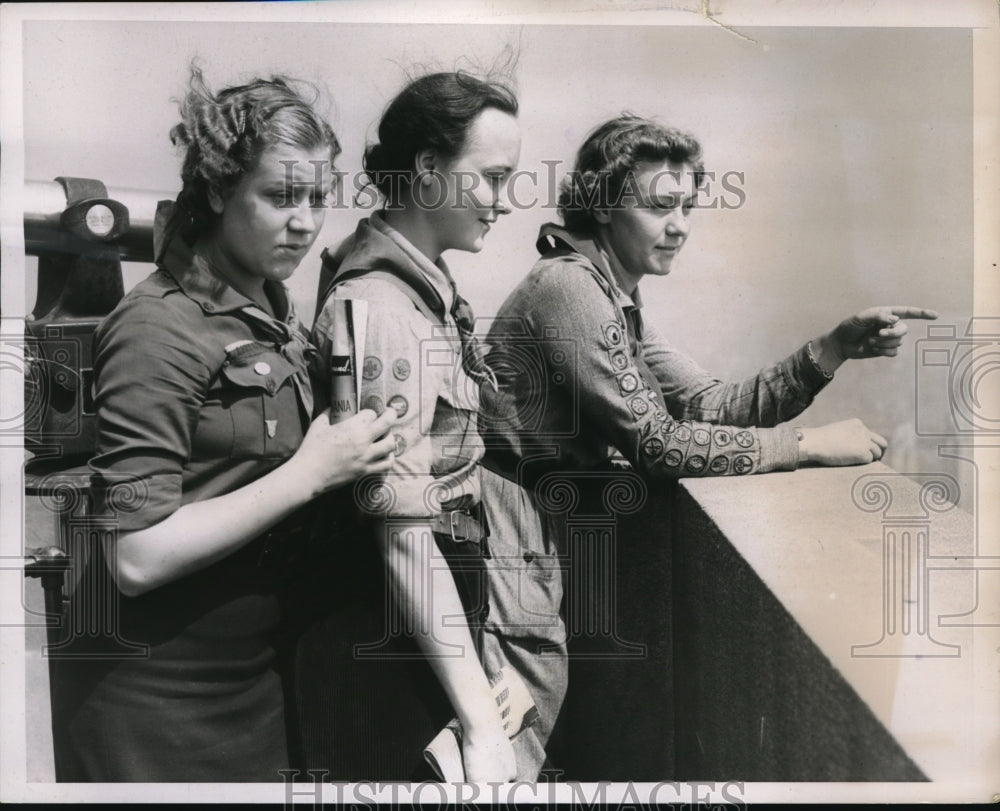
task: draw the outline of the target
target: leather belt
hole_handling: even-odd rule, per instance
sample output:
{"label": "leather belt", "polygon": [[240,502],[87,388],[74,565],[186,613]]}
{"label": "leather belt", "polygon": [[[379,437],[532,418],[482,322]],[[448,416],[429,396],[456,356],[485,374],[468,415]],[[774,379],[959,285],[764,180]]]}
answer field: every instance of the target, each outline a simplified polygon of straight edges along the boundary
{"label": "leather belt", "polygon": [[431,528],[434,533],[446,536],[457,542],[472,542],[481,543],[487,536],[483,523],[478,516],[473,515],[467,510],[447,510],[431,518]]}

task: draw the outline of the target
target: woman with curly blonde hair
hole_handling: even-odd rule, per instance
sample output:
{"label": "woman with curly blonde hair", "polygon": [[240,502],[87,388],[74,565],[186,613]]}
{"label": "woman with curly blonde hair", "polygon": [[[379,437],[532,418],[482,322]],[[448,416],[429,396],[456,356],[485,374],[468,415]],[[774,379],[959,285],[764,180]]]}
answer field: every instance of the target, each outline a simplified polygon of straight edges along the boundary
{"label": "woman with curly blonde hair", "polygon": [[[325,413],[313,418],[313,393],[306,367],[312,353],[283,282],[292,274],[319,233],[339,144],[332,130],[288,79],[259,79],[212,94],[196,67],[171,140],[186,150],[178,202],[159,206],[155,231],[157,270],[127,294],[96,332],[96,403],[99,438],[91,464],[97,513],[117,520],[118,530],[88,565],[108,567],[115,582],[116,638],[77,638],[69,643],[75,659],[61,659],[56,675],[57,779],[79,781],[277,781],[288,764],[283,691],[274,636],[280,622],[276,560],[290,553],[305,524],[303,508],[321,493],[387,468],[391,460],[391,410],[379,419],[370,410],[333,426]],[[118,487],[142,494],[132,510],[124,510]],[[142,655],[122,658],[122,640]]]}

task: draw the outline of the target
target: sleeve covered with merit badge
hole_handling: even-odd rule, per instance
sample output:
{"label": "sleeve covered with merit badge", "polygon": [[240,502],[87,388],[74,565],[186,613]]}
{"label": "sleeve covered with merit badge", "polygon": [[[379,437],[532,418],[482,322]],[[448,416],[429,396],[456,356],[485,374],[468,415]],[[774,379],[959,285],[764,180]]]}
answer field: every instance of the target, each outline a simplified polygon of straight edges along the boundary
{"label": "sleeve covered with merit badge", "polygon": [[531,293],[518,298],[518,309],[545,357],[551,355],[546,344],[554,340],[574,348],[576,362],[563,365],[558,376],[551,374],[547,385],[568,390],[579,414],[579,425],[568,445],[601,442],[618,450],[641,472],[653,476],[741,475],[797,467],[798,459],[797,439],[791,427],[751,427],[758,417],[771,424],[799,413],[808,403],[817,380],[797,381],[796,375],[808,375],[808,370],[779,365],[744,383],[727,386],[713,379],[643,324],[636,307],[622,305],[609,285],[591,269],[585,257],[573,254],[541,259],[521,289]]}

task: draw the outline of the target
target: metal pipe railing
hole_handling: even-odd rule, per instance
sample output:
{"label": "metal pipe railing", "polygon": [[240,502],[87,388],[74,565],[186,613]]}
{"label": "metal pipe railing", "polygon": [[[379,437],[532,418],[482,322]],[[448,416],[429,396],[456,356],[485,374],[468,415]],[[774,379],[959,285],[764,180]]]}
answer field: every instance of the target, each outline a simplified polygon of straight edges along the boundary
{"label": "metal pipe railing", "polygon": [[[25,181],[23,201],[25,237],[25,252],[30,255],[38,255],[47,251],[58,250],[63,241],[60,234],[64,231],[61,218],[68,205],[67,196],[63,186],[57,181],[31,181]],[[121,204],[128,212],[129,224],[127,230],[113,242],[119,250],[120,258],[127,261],[153,261],[153,225],[158,201],[175,199],[177,192],[119,187],[108,187],[106,197]]]}

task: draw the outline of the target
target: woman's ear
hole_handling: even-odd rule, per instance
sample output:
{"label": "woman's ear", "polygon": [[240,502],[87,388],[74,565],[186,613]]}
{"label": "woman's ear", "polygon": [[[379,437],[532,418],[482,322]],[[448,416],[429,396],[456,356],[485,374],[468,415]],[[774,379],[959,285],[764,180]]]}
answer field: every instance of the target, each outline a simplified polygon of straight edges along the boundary
{"label": "woman's ear", "polygon": [[218,215],[222,215],[224,208],[224,201],[222,197],[214,186],[209,186],[207,194],[209,204],[213,212]]}
{"label": "woman's ear", "polygon": [[610,221],[610,211],[605,208],[596,208],[593,212],[593,217],[596,222],[603,225],[607,225]]}
{"label": "woman's ear", "polygon": [[437,164],[437,156],[434,150],[426,149],[419,152],[414,156],[415,181],[427,186],[435,172],[435,168]]}

